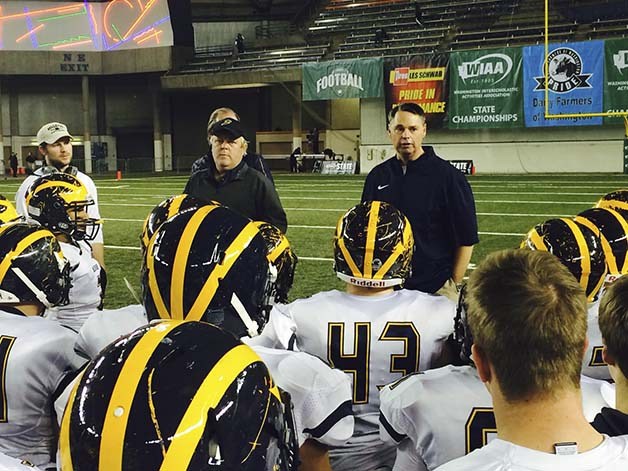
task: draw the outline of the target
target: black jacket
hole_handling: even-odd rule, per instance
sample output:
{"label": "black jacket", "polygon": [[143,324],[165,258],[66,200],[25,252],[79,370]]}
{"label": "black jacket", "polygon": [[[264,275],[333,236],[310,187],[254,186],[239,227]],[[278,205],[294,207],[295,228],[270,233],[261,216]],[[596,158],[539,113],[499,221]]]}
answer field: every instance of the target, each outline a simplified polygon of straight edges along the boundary
{"label": "black jacket", "polygon": [[615,409],[603,407],[600,413],[597,414],[592,423],[592,425],[598,432],[603,433],[609,436],[616,436],[628,434],[628,415],[621,412]]}
{"label": "black jacket", "polygon": [[[243,161],[251,168],[256,170],[269,179],[274,187],[274,180],[270,170],[263,156],[259,154],[249,153],[244,155]],[[210,150],[209,152],[195,161],[192,165],[191,170],[191,174],[192,174],[210,167],[210,160],[213,160]]]}
{"label": "black jacket", "polygon": [[408,162],[405,172],[401,163],[397,157],[392,157],[373,168],[366,178],[361,201],[370,201],[375,200],[388,202],[405,214],[411,224],[415,241],[415,250],[412,263],[412,274],[403,287],[432,293],[438,290],[452,275],[454,255],[457,247],[475,245],[478,241],[478,233],[474,199],[471,188],[464,175],[449,163],[436,155],[431,146],[423,146],[424,154],[416,160]]}
{"label": "black jacket", "polygon": [[207,202],[217,201],[229,207],[239,213],[254,220],[269,222],[285,233],[287,229],[287,218],[282,206],[278,195],[271,181],[257,171],[248,167],[244,160],[235,168],[227,172],[218,180],[214,177],[216,170],[214,160],[208,159],[209,167],[193,174],[187,182],[184,192]]}

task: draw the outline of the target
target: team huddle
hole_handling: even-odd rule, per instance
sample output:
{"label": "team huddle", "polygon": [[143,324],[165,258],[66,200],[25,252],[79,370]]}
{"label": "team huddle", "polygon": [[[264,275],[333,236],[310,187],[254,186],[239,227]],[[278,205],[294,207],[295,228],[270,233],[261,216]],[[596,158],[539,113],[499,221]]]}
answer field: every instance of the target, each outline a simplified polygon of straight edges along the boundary
{"label": "team huddle", "polygon": [[[628,287],[622,276],[628,269],[628,191],[613,192],[574,218],[551,219],[532,228],[518,248],[488,255],[453,300],[450,291],[436,294],[449,274],[430,293],[403,287],[417,269],[415,249],[420,244],[409,219],[389,202],[368,199],[348,210],[338,221],[334,237],[334,270],[346,288],[287,303],[298,260],[284,232],[266,221],[254,221],[217,202],[207,202],[186,194],[172,196],[155,207],[146,218],[139,238],[142,258],[140,303],[113,310],[103,309],[107,278],[99,249],[92,249],[103,241],[96,191],[68,167],[48,167],[24,183],[16,196],[16,206],[0,198],[0,470],[270,470],[544,470],[628,470],[628,429],[608,430],[618,419],[612,378],[619,384],[625,352],[610,343],[619,327],[607,319]],[[42,145],[53,145],[68,129],[54,129]]]}

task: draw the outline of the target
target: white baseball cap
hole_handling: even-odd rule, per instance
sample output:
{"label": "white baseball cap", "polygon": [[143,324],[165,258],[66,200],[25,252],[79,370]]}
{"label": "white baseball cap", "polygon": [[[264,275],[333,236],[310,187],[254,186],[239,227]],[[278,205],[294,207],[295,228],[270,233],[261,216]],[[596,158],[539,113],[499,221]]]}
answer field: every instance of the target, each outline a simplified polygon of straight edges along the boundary
{"label": "white baseball cap", "polygon": [[41,144],[44,143],[49,144],[53,144],[63,137],[69,137],[70,139],[74,139],[69,133],[66,125],[58,122],[50,122],[41,127],[37,133],[37,142]]}

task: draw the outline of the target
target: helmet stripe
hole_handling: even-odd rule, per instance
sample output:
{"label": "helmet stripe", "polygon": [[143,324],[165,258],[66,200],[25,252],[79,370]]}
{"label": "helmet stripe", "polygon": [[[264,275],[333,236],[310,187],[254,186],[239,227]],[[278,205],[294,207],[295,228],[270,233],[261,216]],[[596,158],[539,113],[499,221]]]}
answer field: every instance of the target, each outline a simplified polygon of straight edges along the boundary
{"label": "helmet stripe", "polygon": [[[623,232],[626,236],[628,238],[628,223],[624,217],[617,211],[615,209],[607,208],[607,209],[616,219],[620,223]],[[624,260],[621,268],[618,273],[624,274],[628,273],[628,252],[625,252]],[[625,239],[625,244],[628,245],[628,239]]]}
{"label": "helmet stripe", "polygon": [[617,200],[601,200],[597,203],[596,207],[600,208],[609,209],[619,209],[628,210],[628,203],[623,201]]}
{"label": "helmet stripe", "polygon": [[404,252],[404,248],[403,244],[399,243],[381,267],[375,274],[372,278],[376,280],[381,280],[386,275],[388,271],[397,260]]}
{"label": "helmet stripe", "polygon": [[[221,358],[207,375],[194,396],[175,433],[177,440],[173,440],[167,451],[159,471],[180,471],[188,468],[190,461],[196,450],[199,441],[205,429],[205,423],[199,425],[199,417],[207,418],[209,410],[217,407],[227,390],[244,369],[253,363],[262,361],[258,355],[249,347],[245,345],[238,345],[229,351]],[[110,471],[117,471],[112,468],[101,468]]]}
{"label": "helmet stripe", "polygon": [[167,219],[173,216],[179,212],[181,205],[187,196],[187,195],[183,194],[179,195],[172,199],[171,203],[169,206],[167,215]]}
{"label": "helmet stripe", "polygon": [[166,323],[156,328],[148,330],[135,345],[124,363],[111,394],[102,430],[98,469],[110,471],[117,471],[122,469],[122,463],[125,435],[132,405],[139,382],[145,371],[146,365],[157,347],[170,332],[180,326],[182,323]]}
{"label": "helmet stripe", "polygon": [[[211,302],[219,286],[219,280],[225,278],[243,250],[247,247],[256,235],[260,234],[258,229],[254,222],[251,221],[243,228],[227,249],[222,264],[217,264],[212,271],[202,288],[192,307],[185,317],[188,320],[201,320],[208,306]],[[183,291],[183,286],[181,283],[181,291]]]}
{"label": "helmet stripe", "polygon": [[151,237],[145,256],[148,275],[148,287],[153,301],[160,318],[165,319],[170,319],[171,317],[164,303],[156,278],[154,267],[155,258],[152,254],[154,245],[156,239],[155,235],[157,232]]}
{"label": "helmet stripe", "polygon": [[268,255],[268,260],[272,263],[274,263],[277,259],[284,251],[290,247],[289,243],[286,237],[282,237],[280,242]]}
{"label": "helmet stripe", "polygon": [[60,468],[64,471],[73,471],[73,467],[70,442],[70,423],[72,412],[73,404],[75,400],[77,391],[84,372],[84,369],[76,378],[66,405],[62,420],[59,438],[60,464]]}
{"label": "helmet stripe", "polygon": [[608,266],[611,273],[618,273],[616,261],[612,249],[608,240],[597,226],[590,220],[585,217],[581,216],[577,216],[573,219],[577,222],[582,224],[592,230],[595,234],[599,236],[602,244],[602,248],[605,255]]}
{"label": "helmet stripe", "polygon": [[[543,241],[542,237],[534,227],[533,229],[528,232],[527,239],[532,243],[534,250],[548,251]],[[522,243],[522,248],[525,248],[525,239]]]}
{"label": "helmet stripe", "polygon": [[580,262],[581,274],[579,282],[586,292],[589,292],[588,288],[589,278],[591,270],[591,262],[589,249],[582,233],[580,229],[575,222],[567,218],[560,218],[570,229],[574,236],[579,248],[580,256]]}
{"label": "helmet stripe", "polygon": [[74,201],[78,200],[87,202],[86,204],[93,204],[93,200],[89,203],[87,201],[87,192],[85,187],[76,179],[80,185],[74,185],[67,182],[56,180],[48,180],[38,185],[34,191],[29,191],[26,197],[26,202],[27,206],[35,193],[49,188],[59,188],[69,190],[70,193],[66,192],[59,192],[59,195],[64,201],[69,202],[66,197],[71,194],[78,194],[79,198],[75,198]]}
{"label": "helmet stripe", "polygon": [[42,229],[32,233],[25,237],[17,244],[15,249],[7,253],[0,264],[0,284],[3,281],[11,265],[14,258],[20,255],[32,244],[41,239],[48,237],[52,237],[52,235],[49,231],[42,228]]}
{"label": "helmet stripe", "polygon": [[380,202],[378,201],[372,201],[367,228],[363,271],[364,269],[364,278],[372,278],[373,267],[372,265],[379,218]]}
{"label": "helmet stripe", "polygon": [[344,258],[352,272],[353,276],[356,277],[361,278],[362,276],[361,272],[354,261],[347,249],[343,239],[342,234],[344,220],[344,216],[339,218],[336,229],[336,233],[335,238],[337,245],[341,252]]}
{"label": "helmet stripe", "polygon": [[208,205],[200,208],[194,213],[187,223],[180,238],[175,254],[171,278],[170,289],[170,318],[184,320],[184,313],[183,298],[185,290],[185,276],[189,255],[198,229],[205,219],[208,214],[218,207]]}

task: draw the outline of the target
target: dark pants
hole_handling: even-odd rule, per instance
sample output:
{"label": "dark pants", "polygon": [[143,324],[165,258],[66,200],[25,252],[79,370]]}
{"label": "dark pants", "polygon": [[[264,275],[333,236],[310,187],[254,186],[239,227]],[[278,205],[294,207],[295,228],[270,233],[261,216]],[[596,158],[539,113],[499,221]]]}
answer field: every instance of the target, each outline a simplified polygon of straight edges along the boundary
{"label": "dark pants", "polygon": [[12,173],[14,177],[17,177],[18,175],[18,167],[16,166],[11,166]]}

